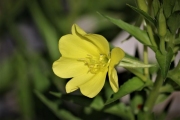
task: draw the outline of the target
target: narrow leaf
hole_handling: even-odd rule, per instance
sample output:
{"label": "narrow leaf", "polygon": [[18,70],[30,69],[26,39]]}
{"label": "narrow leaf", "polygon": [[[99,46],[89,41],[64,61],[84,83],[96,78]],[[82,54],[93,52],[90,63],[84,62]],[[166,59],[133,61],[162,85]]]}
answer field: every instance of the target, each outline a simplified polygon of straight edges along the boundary
{"label": "narrow leaf", "polygon": [[104,14],[99,13],[100,15],[107,19],[111,22],[116,25],[122,29],[126,31],[137,39],[137,40],[145,45],[147,45],[151,46],[151,43],[149,38],[147,32],[146,32],[143,30],[142,30],[139,28],[129,24],[119,19],[115,19],[108,16],[102,15]]}
{"label": "narrow leaf", "polygon": [[180,86],[180,70],[175,71],[173,70],[172,70],[168,72],[168,77]]}
{"label": "narrow leaf", "polygon": [[75,117],[75,116],[68,111],[67,111],[64,109],[59,109],[58,104],[54,102],[47,99],[44,95],[37,91],[35,91],[35,93],[40,100],[51,109],[54,114],[60,119],[65,120],[80,120],[80,118]]}
{"label": "narrow leaf", "polygon": [[128,108],[124,103],[119,103],[114,105],[108,106],[108,107],[104,109],[104,112],[114,115],[118,116],[122,118],[124,119],[122,120],[134,120],[134,115],[132,113],[130,108],[129,110],[129,106]]}
{"label": "narrow leaf", "polygon": [[155,25],[155,19],[154,19],[145,12],[142,10],[132,6],[128,4],[127,4],[129,7],[141,15],[142,15],[143,18],[147,20],[147,21],[153,25]]}
{"label": "narrow leaf", "polygon": [[180,28],[180,11],[176,11],[178,12],[174,12],[169,18],[167,22],[167,24],[172,34],[175,34],[178,28]]}
{"label": "narrow leaf", "polygon": [[162,54],[159,50],[156,52],[156,58],[161,70],[161,73],[164,79],[167,75],[167,73],[169,69],[173,55],[173,52],[171,48],[169,48],[166,54]]}
{"label": "narrow leaf", "polygon": [[134,91],[141,89],[145,84],[145,82],[143,82],[140,78],[136,77],[132,77],[134,78],[130,79],[121,86],[120,85],[119,91],[111,96],[111,98],[110,98],[106,101],[105,105],[109,104],[115,101],[128,94]]}

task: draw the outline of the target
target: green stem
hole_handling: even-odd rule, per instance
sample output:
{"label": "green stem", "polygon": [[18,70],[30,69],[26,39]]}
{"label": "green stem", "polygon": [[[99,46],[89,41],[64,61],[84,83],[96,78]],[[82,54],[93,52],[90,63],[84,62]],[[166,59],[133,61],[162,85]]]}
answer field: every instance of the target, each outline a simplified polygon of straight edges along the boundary
{"label": "green stem", "polygon": [[147,30],[151,43],[151,44],[157,48],[157,45],[154,38],[153,32],[151,26],[148,21],[146,21],[147,27],[146,25]]}
{"label": "green stem", "polygon": [[[145,64],[148,64],[148,50],[147,46],[144,45],[144,49],[143,53],[144,61]],[[144,74],[148,79],[149,77],[149,68],[144,68]]]}
{"label": "green stem", "polygon": [[164,37],[160,37],[160,49],[161,53],[166,54],[165,43]]}
{"label": "green stem", "polygon": [[151,112],[152,110],[156,100],[159,94],[160,88],[162,86],[164,79],[159,70],[158,75],[154,84],[154,86],[152,90],[148,96],[148,97],[145,103],[144,107],[145,115],[144,116],[145,120],[149,120],[150,118]]}

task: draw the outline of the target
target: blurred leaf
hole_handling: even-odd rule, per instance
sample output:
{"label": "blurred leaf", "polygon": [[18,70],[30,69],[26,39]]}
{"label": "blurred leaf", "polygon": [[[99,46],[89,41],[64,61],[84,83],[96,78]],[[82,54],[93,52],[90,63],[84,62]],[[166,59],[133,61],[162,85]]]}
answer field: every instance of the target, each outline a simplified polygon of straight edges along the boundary
{"label": "blurred leaf", "polygon": [[171,79],[180,86],[180,69],[178,70],[172,70],[168,72],[168,77]]}
{"label": "blurred leaf", "polygon": [[14,65],[10,64],[13,62],[9,59],[5,59],[7,60],[3,60],[0,64],[0,93],[6,89],[7,89],[10,84],[12,84],[13,71],[11,71],[15,68],[11,67]]}
{"label": "blurred leaf", "polygon": [[61,94],[61,99],[66,101],[70,101],[69,102],[77,104],[81,106],[90,107],[94,109],[99,111],[100,110],[104,107],[104,102],[101,96],[96,96],[95,98],[91,99],[84,96],[74,95],[67,94],[63,94],[62,96]]}
{"label": "blurred leaf", "polygon": [[115,101],[128,94],[134,91],[142,89],[142,86],[143,88],[145,84],[140,78],[136,77],[132,77],[134,78],[130,79],[122,85],[120,87],[117,93],[115,93],[110,97],[112,98],[110,98],[106,101],[105,105],[109,104]]}
{"label": "blurred leaf", "polygon": [[64,94],[61,96],[62,101],[63,100],[67,101],[83,106],[88,106],[92,103],[93,99],[90,99],[87,97],[79,95],[78,95]]}
{"label": "blurred leaf", "polygon": [[127,3],[128,6],[141,15],[143,15],[141,16],[153,25],[155,25],[155,19],[154,19],[150,16],[148,15],[150,14],[148,14],[142,10],[138,8],[132,6],[128,4]]}
{"label": "blurred leaf", "polygon": [[172,34],[176,34],[177,29],[179,29],[180,27],[180,11],[176,11],[178,12],[174,12],[169,18],[168,17],[167,24],[169,28],[172,33]]}
{"label": "blurred leaf", "polygon": [[162,54],[159,50],[156,52],[156,58],[161,70],[161,75],[162,73],[163,78],[165,78],[169,69],[171,62],[171,61],[173,57],[173,52],[171,48],[168,48],[167,53],[166,54]]}
{"label": "blurred leaf", "polygon": [[101,96],[97,95],[99,96],[96,96],[90,106],[90,107],[94,108],[94,109],[99,111],[100,110],[104,107],[104,102]]}
{"label": "blurred leaf", "polygon": [[20,52],[17,52],[15,62],[14,60],[16,71],[16,78],[14,79],[17,79],[18,89],[18,94],[19,104],[21,109],[22,115],[24,120],[29,120],[34,118],[35,116],[34,109],[34,105],[32,95],[31,87],[31,83],[29,79],[28,72],[28,65],[26,61],[22,55],[21,56]]}
{"label": "blurred leaf", "polygon": [[100,13],[99,13],[100,15],[107,19],[111,22],[118,26],[122,29],[126,31],[137,39],[137,40],[145,45],[151,45],[151,43],[148,36],[147,32],[146,32],[143,30],[142,30],[139,28],[129,24],[119,19],[115,19],[104,15]]}
{"label": "blurred leaf", "polygon": [[168,98],[170,94],[168,94],[162,93],[164,94],[159,94],[157,99],[155,103],[156,104],[162,103],[163,102]]}
{"label": "blurred leaf", "polygon": [[157,16],[157,14],[160,8],[160,4],[159,0],[153,0],[152,5],[153,3],[153,8],[154,16]]}
{"label": "blurred leaf", "polygon": [[104,112],[112,114],[120,117],[124,119],[122,120],[134,120],[134,117],[132,113],[130,108],[124,105],[126,104],[122,103],[117,103],[119,104],[115,104],[110,106],[105,109],[104,108]]}
{"label": "blurred leaf", "polygon": [[54,96],[58,98],[60,98],[62,95],[63,94],[59,92],[55,92],[51,91],[49,93]]}
{"label": "blurred leaf", "polygon": [[50,55],[52,60],[53,60],[57,59],[60,54],[58,48],[58,40],[59,38],[54,27],[55,26],[52,26],[48,20],[44,15],[36,0],[34,0],[26,2],[29,11],[32,16],[33,20],[34,20],[36,25],[37,25],[37,27],[45,41],[48,49],[49,55]]}
{"label": "blurred leaf", "polygon": [[139,112],[139,110],[140,112],[143,107],[143,104],[144,100],[142,94],[141,94],[137,92],[135,94],[131,99],[130,104],[131,102],[131,107],[134,114],[138,114]]}
{"label": "blurred leaf", "polygon": [[176,2],[173,9],[172,13],[176,11],[180,11],[180,6],[179,8],[180,4],[180,1],[178,0],[176,0]]}
{"label": "blurred leaf", "polygon": [[163,0],[163,5],[164,13],[167,19],[171,14],[173,9],[173,8],[175,4],[175,1],[177,0]]}
{"label": "blurred leaf", "polygon": [[39,91],[43,92],[44,91],[49,87],[50,83],[46,75],[41,71],[40,66],[36,63],[32,63],[30,67],[31,71],[31,76],[32,76],[35,89],[37,89]]}
{"label": "blurred leaf", "polygon": [[44,95],[37,91],[34,91],[37,96],[43,103],[49,107],[49,109],[51,109],[54,114],[60,119],[65,120],[81,120],[81,119],[75,116],[71,113],[68,111],[64,109],[60,109],[58,108],[58,104],[54,102],[47,99]]}

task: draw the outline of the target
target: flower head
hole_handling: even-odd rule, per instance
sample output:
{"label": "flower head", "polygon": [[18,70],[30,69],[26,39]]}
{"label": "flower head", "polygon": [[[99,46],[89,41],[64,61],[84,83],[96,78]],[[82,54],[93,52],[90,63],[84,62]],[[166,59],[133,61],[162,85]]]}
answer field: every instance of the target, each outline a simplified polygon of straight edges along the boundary
{"label": "flower head", "polygon": [[60,38],[59,43],[59,49],[62,56],[58,60],[53,63],[53,70],[56,75],[62,78],[72,78],[66,85],[66,92],[69,93],[74,91],[78,89],[80,89],[81,93],[86,96],[91,98],[97,95],[100,91],[104,85],[107,72],[108,72],[109,80],[111,86],[114,92],[117,92],[119,88],[118,84],[118,80],[117,73],[115,69],[115,65],[119,63],[122,58],[124,57],[124,53],[122,49],[118,48],[114,48],[110,53],[110,50],[108,42],[103,36],[96,34],[88,34],[81,29],[80,27],[75,24],[72,27],[72,34],[65,35]]}

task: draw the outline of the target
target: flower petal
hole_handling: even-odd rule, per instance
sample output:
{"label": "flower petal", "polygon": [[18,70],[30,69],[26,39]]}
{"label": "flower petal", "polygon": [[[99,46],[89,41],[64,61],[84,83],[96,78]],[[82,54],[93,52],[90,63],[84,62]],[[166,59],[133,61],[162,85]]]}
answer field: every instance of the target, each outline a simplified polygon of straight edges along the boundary
{"label": "flower petal", "polygon": [[114,92],[117,92],[119,88],[118,83],[118,79],[116,70],[114,68],[115,65],[119,63],[121,59],[125,56],[125,54],[123,50],[119,48],[113,48],[111,52],[111,59],[108,72],[109,80],[111,86]]}
{"label": "flower petal", "polygon": [[66,35],[60,38],[59,45],[59,49],[63,57],[72,58],[84,58],[88,56],[86,55],[99,56],[100,53],[97,47],[87,41],[83,40],[79,37],[74,35],[69,34],[67,35]]}
{"label": "flower petal", "polygon": [[88,34],[81,29],[78,25],[74,24],[72,27],[72,34],[78,36],[82,39],[87,41],[91,43],[98,48],[101,53],[101,54],[105,54],[108,55],[109,53],[109,44],[107,40],[103,36],[96,34]]}
{"label": "flower petal", "polygon": [[84,36],[86,39],[86,40],[94,44],[99,50],[99,52],[100,50],[102,54],[104,54],[108,55],[110,50],[109,49],[109,44],[107,40],[105,40],[107,39],[102,36],[97,34],[87,34]]}
{"label": "flower petal", "polygon": [[114,69],[109,69],[108,73],[109,79],[110,84],[112,89],[113,89],[114,92],[117,92],[119,88],[118,82],[118,78],[117,74],[116,69],[112,68]]}
{"label": "flower petal", "polygon": [[73,24],[71,31],[73,35],[77,35],[77,33],[83,35],[88,34],[76,24]]}
{"label": "flower petal", "polygon": [[82,94],[90,98],[92,98],[98,94],[101,90],[104,85],[107,72],[107,70],[103,71],[105,72],[100,72],[96,74],[95,75],[95,76],[85,83],[80,86],[80,90]]}
{"label": "flower petal", "polygon": [[119,63],[121,59],[125,56],[125,54],[123,50],[117,47],[116,47],[112,49],[111,54],[111,58],[110,65],[109,66],[113,68],[113,67]]}
{"label": "flower petal", "polygon": [[66,92],[69,93],[74,91],[78,89],[80,85],[81,85],[92,79],[95,74],[87,73],[85,74],[83,74],[75,77],[70,80],[66,85]]}
{"label": "flower petal", "polygon": [[53,70],[56,75],[63,78],[69,78],[77,76],[83,74],[87,73],[89,68],[88,67],[84,65],[84,63],[74,59],[64,58],[66,57],[61,57],[61,58],[53,63]]}

